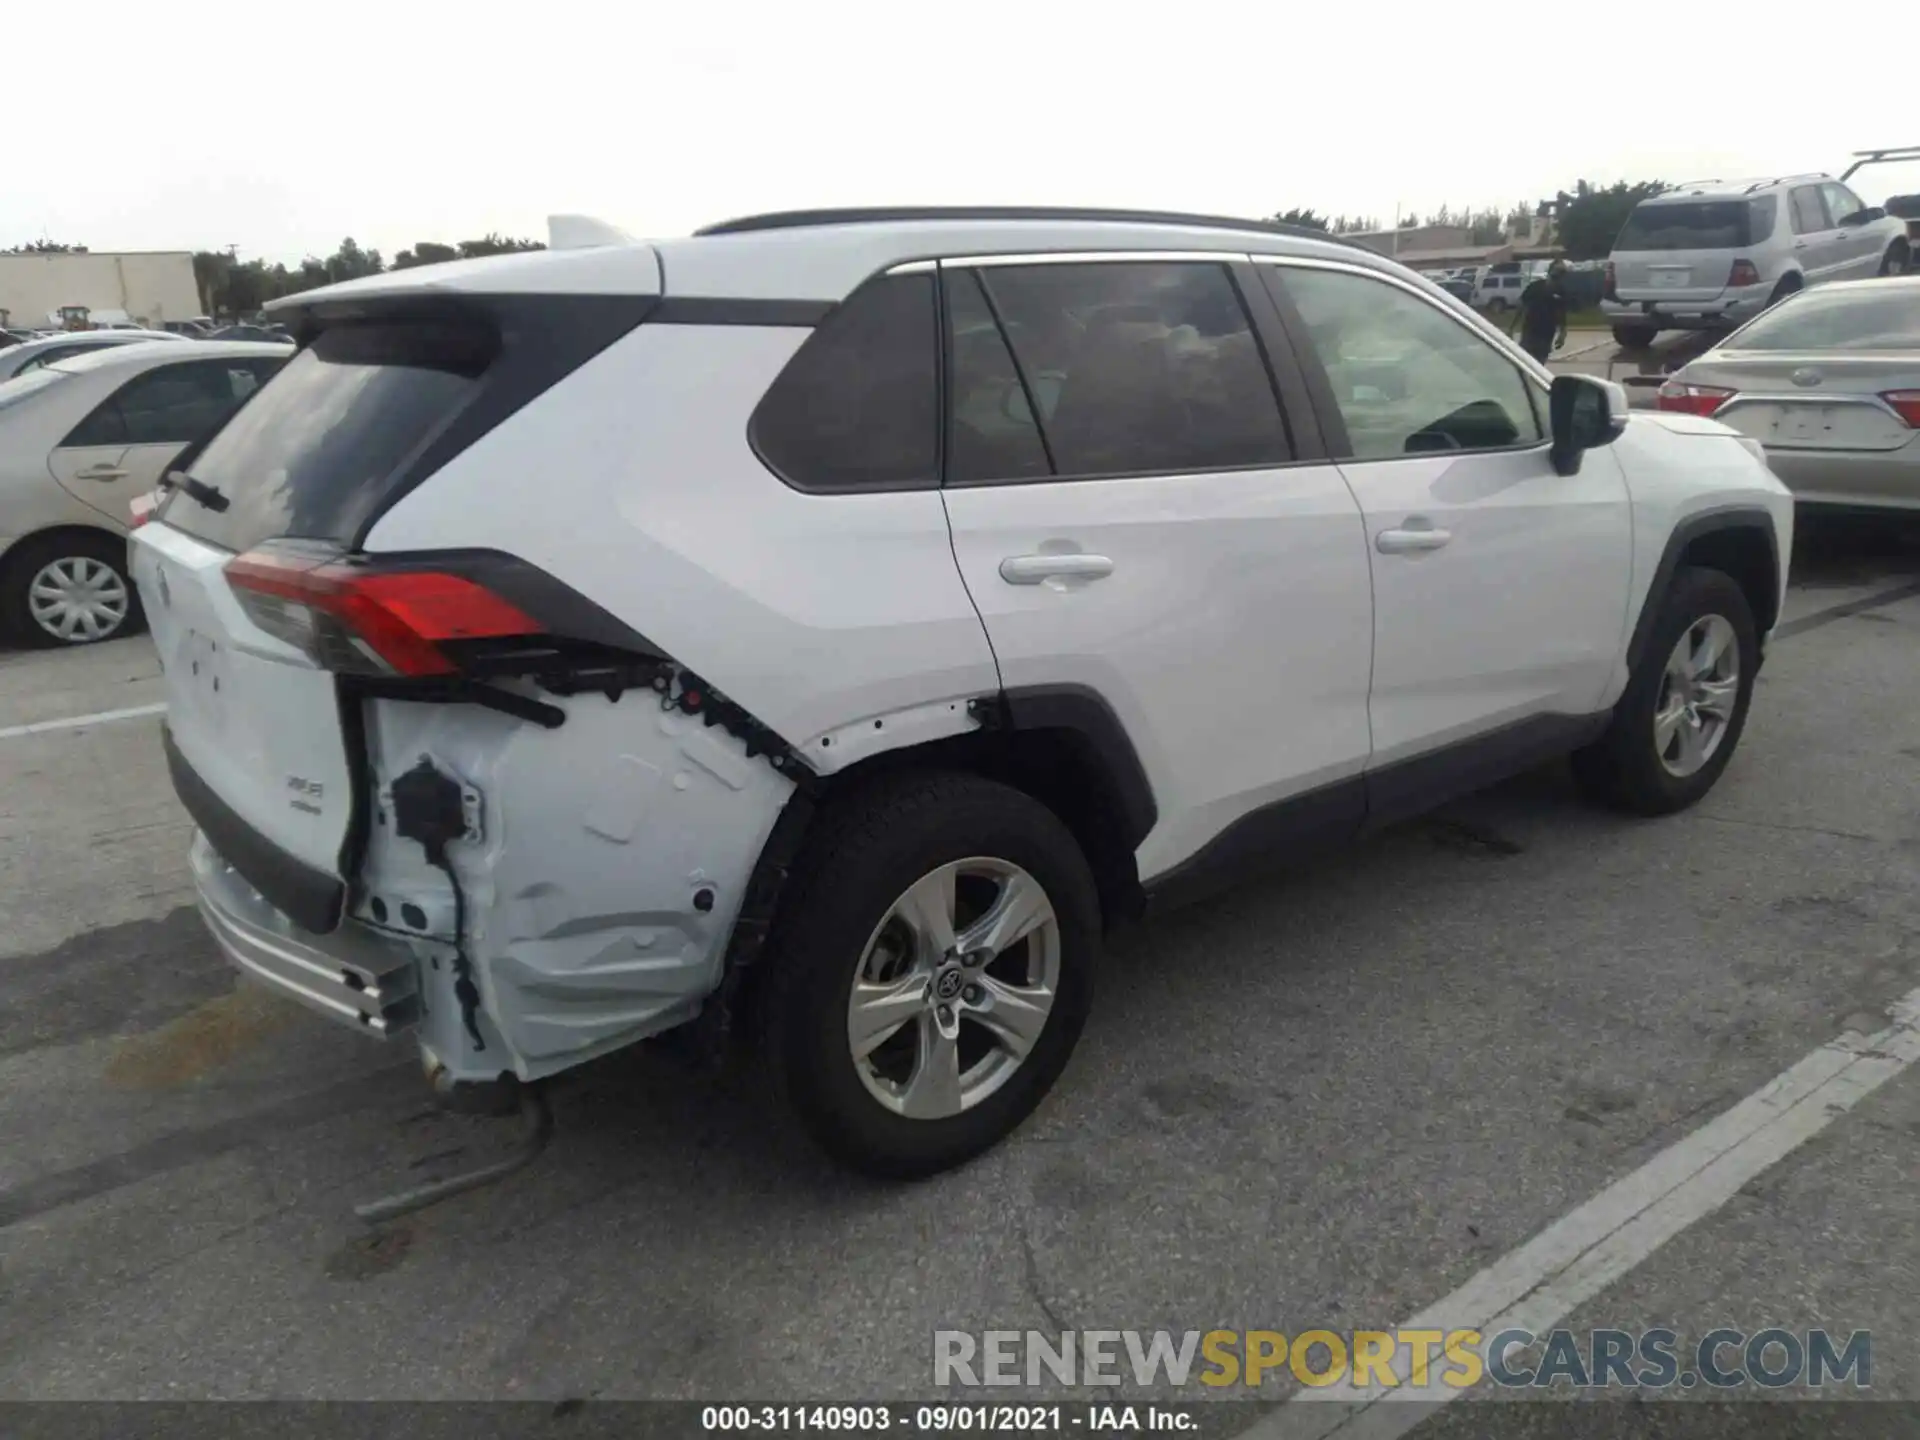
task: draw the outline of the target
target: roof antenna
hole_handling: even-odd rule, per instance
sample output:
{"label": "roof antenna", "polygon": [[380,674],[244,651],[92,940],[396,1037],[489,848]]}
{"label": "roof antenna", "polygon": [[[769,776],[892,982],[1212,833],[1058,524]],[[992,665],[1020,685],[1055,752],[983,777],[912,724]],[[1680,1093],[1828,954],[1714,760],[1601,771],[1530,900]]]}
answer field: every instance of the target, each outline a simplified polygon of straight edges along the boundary
{"label": "roof antenna", "polygon": [[604,221],[586,215],[554,215],[549,217],[549,248],[556,250],[565,249],[632,245],[637,243],[634,237]]}

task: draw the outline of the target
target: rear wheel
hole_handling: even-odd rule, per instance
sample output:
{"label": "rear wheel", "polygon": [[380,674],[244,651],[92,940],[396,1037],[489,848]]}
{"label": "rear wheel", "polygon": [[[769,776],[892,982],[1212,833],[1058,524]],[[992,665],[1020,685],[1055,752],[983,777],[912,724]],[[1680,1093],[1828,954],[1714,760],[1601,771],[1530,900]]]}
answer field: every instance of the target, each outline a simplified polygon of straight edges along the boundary
{"label": "rear wheel", "polygon": [[1901,276],[1909,273],[1911,268],[1911,247],[1906,239],[1896,239],[1888,248],[1883,259],[1879,273],[1882,276]]}
{"label": "rear wheel", "polygon": [[1789,274],[1780,281],[1768,301],[1769,306],[1776,305],[1793,294],[1797,293],[1804,287],[1801,276]]}
{"label": "rear wheel", "polygon": [[1053,1086],[1073,1050],[1089,1007],[1099,928],[1094,883],[1077,843],[1053,812],[1020,791],[970,775],[916,775],[886,780],[825,813],[792,882],[761,998],[765,1041],[777,1081],[806,1129],[836,1160],[868,1174],[909,1179],[951,1168],[995,1143],[1019,1125]]}
{"label": "rear wheel", "polygon": [[1656,327],[1644,325],[1616,323],[1611,326],[1612,335],[1617,345],[1626,350],[1643,350],[1652,345],[1658,334]]}
{"label": "rear wheel", "polygon": [[1690,806],[1712,789],[1737,747],[1749,707],[1758,658],[1757,629],[1743,589],[1726,573],[1704,568],[1681,569],[1662,605],[1643,653],[1600,741],[1574,755],[1575,773],[1588,795],[1616,808],[1644,815],[1666,815]]}
{"label": "rear wheel", "polygon": [[94,643],[132,632],[141,624],[139,601],[128,574],[125,541],[100,532],[66,531],[27,540],[10,552],[0,573],[0,626],[14,643],[42,646],[73,646]]}

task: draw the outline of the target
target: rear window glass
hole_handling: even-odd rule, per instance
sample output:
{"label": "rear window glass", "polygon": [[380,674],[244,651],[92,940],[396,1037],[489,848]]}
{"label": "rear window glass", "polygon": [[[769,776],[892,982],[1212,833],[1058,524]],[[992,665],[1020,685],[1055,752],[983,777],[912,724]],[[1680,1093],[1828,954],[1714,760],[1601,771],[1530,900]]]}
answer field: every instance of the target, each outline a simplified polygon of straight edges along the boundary
{"label": "rear window glass", "polygon": [[1721,201],[1672,201],[1640,205],[1630,216],[1615,243],[1614,250],[1625,252],[1736,249],[1752,244],[1752,207],[1744,200]]}
{"label": "rear window glass", "polygon": [[1920,351],[1920,291],[1895,292],[1876,285],[1857,292],[1829,289],[1805,292],[1760,316],[1724,343],[1722,349],[1746,351],[1893,350]]}
{"label": "rear window glass", "polygon": [[0,383],[0,410],[16,404],[68,377],[64,371],[43,369],[29,371],[13,379]]}
{"label": "rear window glass", "polygon": [[215,544],[242,551],[269,538],[322,539],[346,543],[379,508],[412,457],[470,400],[497,348],[493,332],[483,327],[443,321],[346,325],[330,329],[290,360],[188,463],[189,474],[228,502],[221,511],[182,491],[171,493],[161,514],[167,523]]}

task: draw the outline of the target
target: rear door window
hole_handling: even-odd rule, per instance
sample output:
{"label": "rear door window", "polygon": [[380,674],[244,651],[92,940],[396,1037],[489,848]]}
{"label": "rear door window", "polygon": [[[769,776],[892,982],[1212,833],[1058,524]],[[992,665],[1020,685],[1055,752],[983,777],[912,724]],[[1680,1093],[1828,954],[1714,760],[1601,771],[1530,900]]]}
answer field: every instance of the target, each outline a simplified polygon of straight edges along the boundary
{"label": "rear door window", "polygon": [[171,493],[160,516],[169,524],[228,549],[245,550],[269,538],[318,539],[346,543],[385,500],[407,462],[473,398],[498,350],[497,337],[488,325],[456,321],[351,323],[324,330],[313,344],[290,358],[187,465],[194,478],[226,500],[228,508],[216,510],[181,489]]}
{"label": "rear door window", "polygon": [[1813,234],[1830,228],[1824,202],[1818,186],[1808,185],[1794,188],[1790,195],[1790,206],[1793,228],[1796,234]]}
{"label": "rear door window", "polygon": [[1115,262],[993,266],[978,271],[978,282],[1002,326],[1056,474],[1074,478],[1233,469],[1286,463],[1294,455],[1264,355],[1228,269],[1212,262]]}
{"label": "rear door window", "polygon": [[1633,211],[1612,247],[1619,252],[1659,252],[1736,249],[1751,244],[1749,205],[1743,200],[1707,201],[1670,201],[1643,204]]}
{"label": "rear door window", "polygon": [[763,397],[748,427],[751,440],[762,461],[798,490],[828,492],[927,488],[939,484],[939,347],[932,273],[879,277],[856,290],[809,335]]}
{"label": "rear door window", "polygon": [[1021,375],[975,272],[948,271],[945,280],[948,326],[950,394],[946,479],[951,484],[1045,478],[1053,472],[1036,418],[1029,382]]}

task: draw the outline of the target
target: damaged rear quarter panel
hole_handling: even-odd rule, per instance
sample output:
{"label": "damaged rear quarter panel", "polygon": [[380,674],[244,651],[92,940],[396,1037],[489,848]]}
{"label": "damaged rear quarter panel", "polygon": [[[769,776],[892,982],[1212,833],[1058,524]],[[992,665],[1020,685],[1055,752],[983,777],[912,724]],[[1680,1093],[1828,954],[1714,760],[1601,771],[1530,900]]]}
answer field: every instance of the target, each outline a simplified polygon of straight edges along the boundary
{"label": "damaged rear quarter panel", "polygon": [[[475,1052],[460,1028],[449,965],[423,975],[430,1013],[426,1043],[456,1080],[491,1078],[505,1069],[532,1080],[689,1020],[720,981],[727,941],[755,861],[795,786],[762,758],[749,758],[742,741],[697,716],[664,709],[659,695],[641,688],[610,702],[602,693],[543,698],[567,711],[564,725],[550,730],[478,708],[384,700],[366,701],[371,790],[375,797],[423,757],[480,792],[482,840],[453,843],[448,854],[465,894],[467,951],[480,990],[487,1050]],[[402,908],[412,903],[432,934],[453,941],[452,889],[415,843],[395,836],[391,816],[375,801],[365,858],[350,901],[355,918],[373,924],[376,898],[386,911],[385,928],[413,934]]]}

